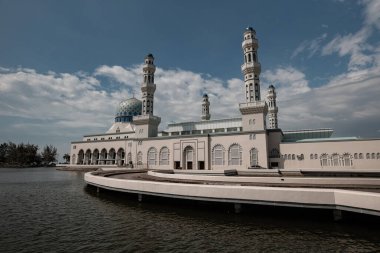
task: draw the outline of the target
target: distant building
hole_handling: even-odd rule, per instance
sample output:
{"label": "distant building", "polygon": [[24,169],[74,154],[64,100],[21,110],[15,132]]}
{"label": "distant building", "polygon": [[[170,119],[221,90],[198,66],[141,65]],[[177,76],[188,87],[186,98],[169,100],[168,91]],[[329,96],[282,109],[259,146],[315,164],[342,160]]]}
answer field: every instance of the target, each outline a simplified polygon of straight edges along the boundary
{"label": "distant building", "polygon": [[217,170],[234,169],[245,170],[259,168],[277,169],[296,168],[301,169],[332,168],[380,169],[380,139],[338,138],[331,138],[333,129],[321,129],[294,131],[282,131],[279,127],[277,115],[279,111],[276,102],[276,91],[274,86],[270,85],[265,100],[261,99],[260,75],[261,67],[259,62],[258,51],[259,46],[255,30],[249,27],[244,32],[242,45],[244,57],[244,62],[241,67],[244,80],[245,101],[239,104],[241,118],[217,119],[210,119],[210,104],[207,93],[202,96],[200,121],[176,123],[169,124],[166,130],[158,133],[158,127],[161,121],[160,117],[154,115],[154,95],[156,88],[154,78],[155,68],[153,55],[149,54],[145,57],[143,69],[143,81],[141,87],[142,101],[135,98],[130,98],[120,102],[115,117],[115,122],[105,134],[85,135],[82,141],[75,141],[71,143],[71,165],[105,165],[143,167],[151,169]]}

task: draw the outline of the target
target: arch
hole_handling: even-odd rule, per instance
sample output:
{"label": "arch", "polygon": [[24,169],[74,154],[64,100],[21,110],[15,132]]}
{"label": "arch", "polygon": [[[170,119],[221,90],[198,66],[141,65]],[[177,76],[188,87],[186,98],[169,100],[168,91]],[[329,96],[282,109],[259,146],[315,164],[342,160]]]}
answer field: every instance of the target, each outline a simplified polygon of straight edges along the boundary
{"label": "arch", "polygon": [[248,57],[248,62],[251,62],[252,60],[251,58],[251,54],[249,52]]}
{"label": "arch", "polygon": [[148,149],[147,157],[148,165],[156,165],[157,156],[157,152],[156,148],[152,147]]}
{"label": "arch", "polygon": [[339,154],[335,153],[333,155],[332,153],[331,160],[331,165],[334,166],[339,166]]}
{"label": "arch", "polygon": [[87,149],[85,153],[84,160],[84,164],[88,164],[87,165],[91,163],[91,158],[92,154],[90,149]]}
{"label": "arch", "polygon": [[228,163],[230,165],[241,165],[242,163],[242,149],[240,145],[236,143],[230,146],[229,149],[228,156],[229,154],[228,160],[229,158]]}
{"label": "arch", "polygon": [[137,165],[142,165],[142,163],[143,155],[141,151],[139,151],[137,155]]}
{"label": "arch", "polygon": [[371,155],[371,159],[375,159],[375,153],[372,153]]}
{"label": "arch", "polygon": [[194,148],[191,146],[186,146],[183,152],[183,165],[184,169],[188,170],[192,170],[193,169],[193,165],[195,161],[194,156]]}
{"label": "arch", "polygon": [[83,164],[84,158],[84,153],[83,149],[80,149],[78,153],[78,159],[77,164]]}
{"label": "arch", "polygon": [[362,153],[359,153],[359,159],[363,159],[364,158]]}
{"label": "arch", "polygon": [[225,150],[224,146],[220,144],[216,144],[212,149],[212,165],[224,165],[224,162]]}
{"label": "arch", "polygon": [[311,160],[315,157],[314,156],[313,154],[310,154],[310,158]]}
{"label": "arch", "polygon": [[318,155],[316,154],[314,154],[314,159],[318,159]]}
{"label": "arch", "polygon": [[100,154],[98,149],[95,149],[93,152],[92,160],[92,164],[98,164],[99,156]]}
{"label": "arch", "polygon": [[105,161],[107,157],[107,150],[104,148],[103,148],[100,153],[99,164],[105,164]]}
{"label": "arch", "polygon": [[257,58],[255,53],[253,53],[253,57],[252,57],[254,62],[256,62]]}
{"label": "arch", "polygon": [[294,160],[295,160],[295,154],[292,154],[291,159]]}
{"label": "arch", "polygon": [[287,157],[288,161],[289,160],[293,159],[291,158],[291,154],[288,154]]}
{"label": "arch", "polygon": [[165,146],[160,149],[159,160],[159,165],[169,165],[169,149]]}
{"label": "arch", "polygon": [[328,155],[326,154],[322,154],[320,157],[321,165],[322,167],[327,166],[328,166]]}
{"label": "arch", "polygon": [[115,164],[116,156],[116,152],[114,148],[111,148],[108,153],[107,159],[107,161],[108,159],[107,164]]}
{"label": "arch", "polygon": [[358,154],[356,153],[354,153],[354,159],[358,159]]}
{"label": "arch", "polygon": [[252,148],[250,151],[250,166],[253,167],[258,166],[258,150],[256,148]]}
{"label": "arch", "polygon": [[119,148],[117,152],[116,157],[117,165],[121,166],[124,165],[125,156],[125,152],[123,148]]}
{"label": "arch", "polygon": [[377,154],[376,158],[379,159],[380,159],[380,153],[377,153]]}
{"label": "arch", "polygon": [[366,159],[370,159],[370,153],[366,153]]}

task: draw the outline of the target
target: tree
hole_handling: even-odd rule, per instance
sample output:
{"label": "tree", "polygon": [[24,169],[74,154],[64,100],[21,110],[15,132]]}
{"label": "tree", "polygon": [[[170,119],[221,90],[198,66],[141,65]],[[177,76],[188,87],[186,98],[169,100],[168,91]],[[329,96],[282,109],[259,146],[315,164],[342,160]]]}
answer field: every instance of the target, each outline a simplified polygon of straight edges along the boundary
{"label": "tree", "polygon": [[57,158],[57,149],[51,145],[46,145],[43,149],[42,154],[41,152],[42,161],[44,164],[48,164],[57,161],[56,156]]}
{"label": "tree", "polygon": [[63,159],[67,162],[65,163],[70,163],[70,155],[66,153],[66,154],[63,155]]}

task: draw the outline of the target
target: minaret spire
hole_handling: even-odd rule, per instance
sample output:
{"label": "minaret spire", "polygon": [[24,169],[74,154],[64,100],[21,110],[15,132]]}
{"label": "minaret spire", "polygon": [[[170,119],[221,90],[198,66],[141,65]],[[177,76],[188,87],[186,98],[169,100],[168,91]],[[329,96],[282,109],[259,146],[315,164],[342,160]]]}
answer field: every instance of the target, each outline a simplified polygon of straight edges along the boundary
{"label": "minaret spire", "polygon": [[244,77],[246,96],[246,102],[260,101],[261,97],[260,92],[260,81],[259,76],[261,72],[261,66],[258,60],[258,54],[257,50],[259,46],[258,41],[256,38],[256,31],[252,27],[248,27],[244,33],[244,39],[242,43],[242,47],[244,56],[244,63],[241,67]]}
{"label": "minaret spire", "polygon": [[267,97],[268,107],[268,116],[269,124],[268,128],[271,129],[277,129],[278,127],[278,121],[277,117],[278,109],[276,102],[276,94],[275,87],[272,85],[270,85],[268,89]]}
{"label": "minaret spire", "polygon": [[260,131],[266,129],[266,116],[268,108],[266,102],[261,100],[260,89],[260,81],[259,77],[261,72],[261,66],[258,60],[258,52],[257,52],[259,45],[256,36],[256,32],[252,27],[248,27],[244,32],[242,46],[244,58],[244,62],[241,68],[244,77],[245,103],[240,103],[239,108],[242,115],[242,125],[243,131]]}
{"label": "minaret spire", "polygon": [[133,117],[133,122],[135,126],[135,133],[136,138],[156,137],[158,132],[158,126],[161,122],[161,118],[157,116],[154,116],[153,112],[154,98],[154,94],[156,89],[156,85],[154,82],[154,75],[156,68],[154,64],[154,58],[152,54],[148,54],[144,59],[143,72],[143,81],[141,85],[142,99],[142,114]]}
{"label": "minaret spire", "polygon": [[154,64],[154,58],[152,54],[148,54],[145,58],[144,62],[143,71],[143,82],[141,87],[142,95],[143,108],[142,109],[142,115],[153,115],[153,111],[154,93],[156,89],[156,86],[154,82],[154,75],[156,68]]}
{"label": "minaret spire", "polygon": [[204,120],[208,120],[210,119],[210,115],[209,108],[210,103],[208,99],[208,95],[206,94],[203,95],[202,106],[202,114],[201,119]]}

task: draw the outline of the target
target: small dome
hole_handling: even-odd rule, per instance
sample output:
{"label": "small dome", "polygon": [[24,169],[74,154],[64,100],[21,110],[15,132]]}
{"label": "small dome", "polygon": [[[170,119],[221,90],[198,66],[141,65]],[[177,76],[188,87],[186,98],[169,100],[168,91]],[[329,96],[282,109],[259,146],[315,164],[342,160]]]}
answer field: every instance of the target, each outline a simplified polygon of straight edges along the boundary
{"label": "small dome", "polygon": [[152,56],[154,55],[150,53],[144,58],[155,58]]}
{"label": "small dome", "polygon": [[139,100],[135,98],[129,98],[120,102],[116,112],[115,122],[132,122],[133,116],[141,115],[142,111],[142,102]]}

